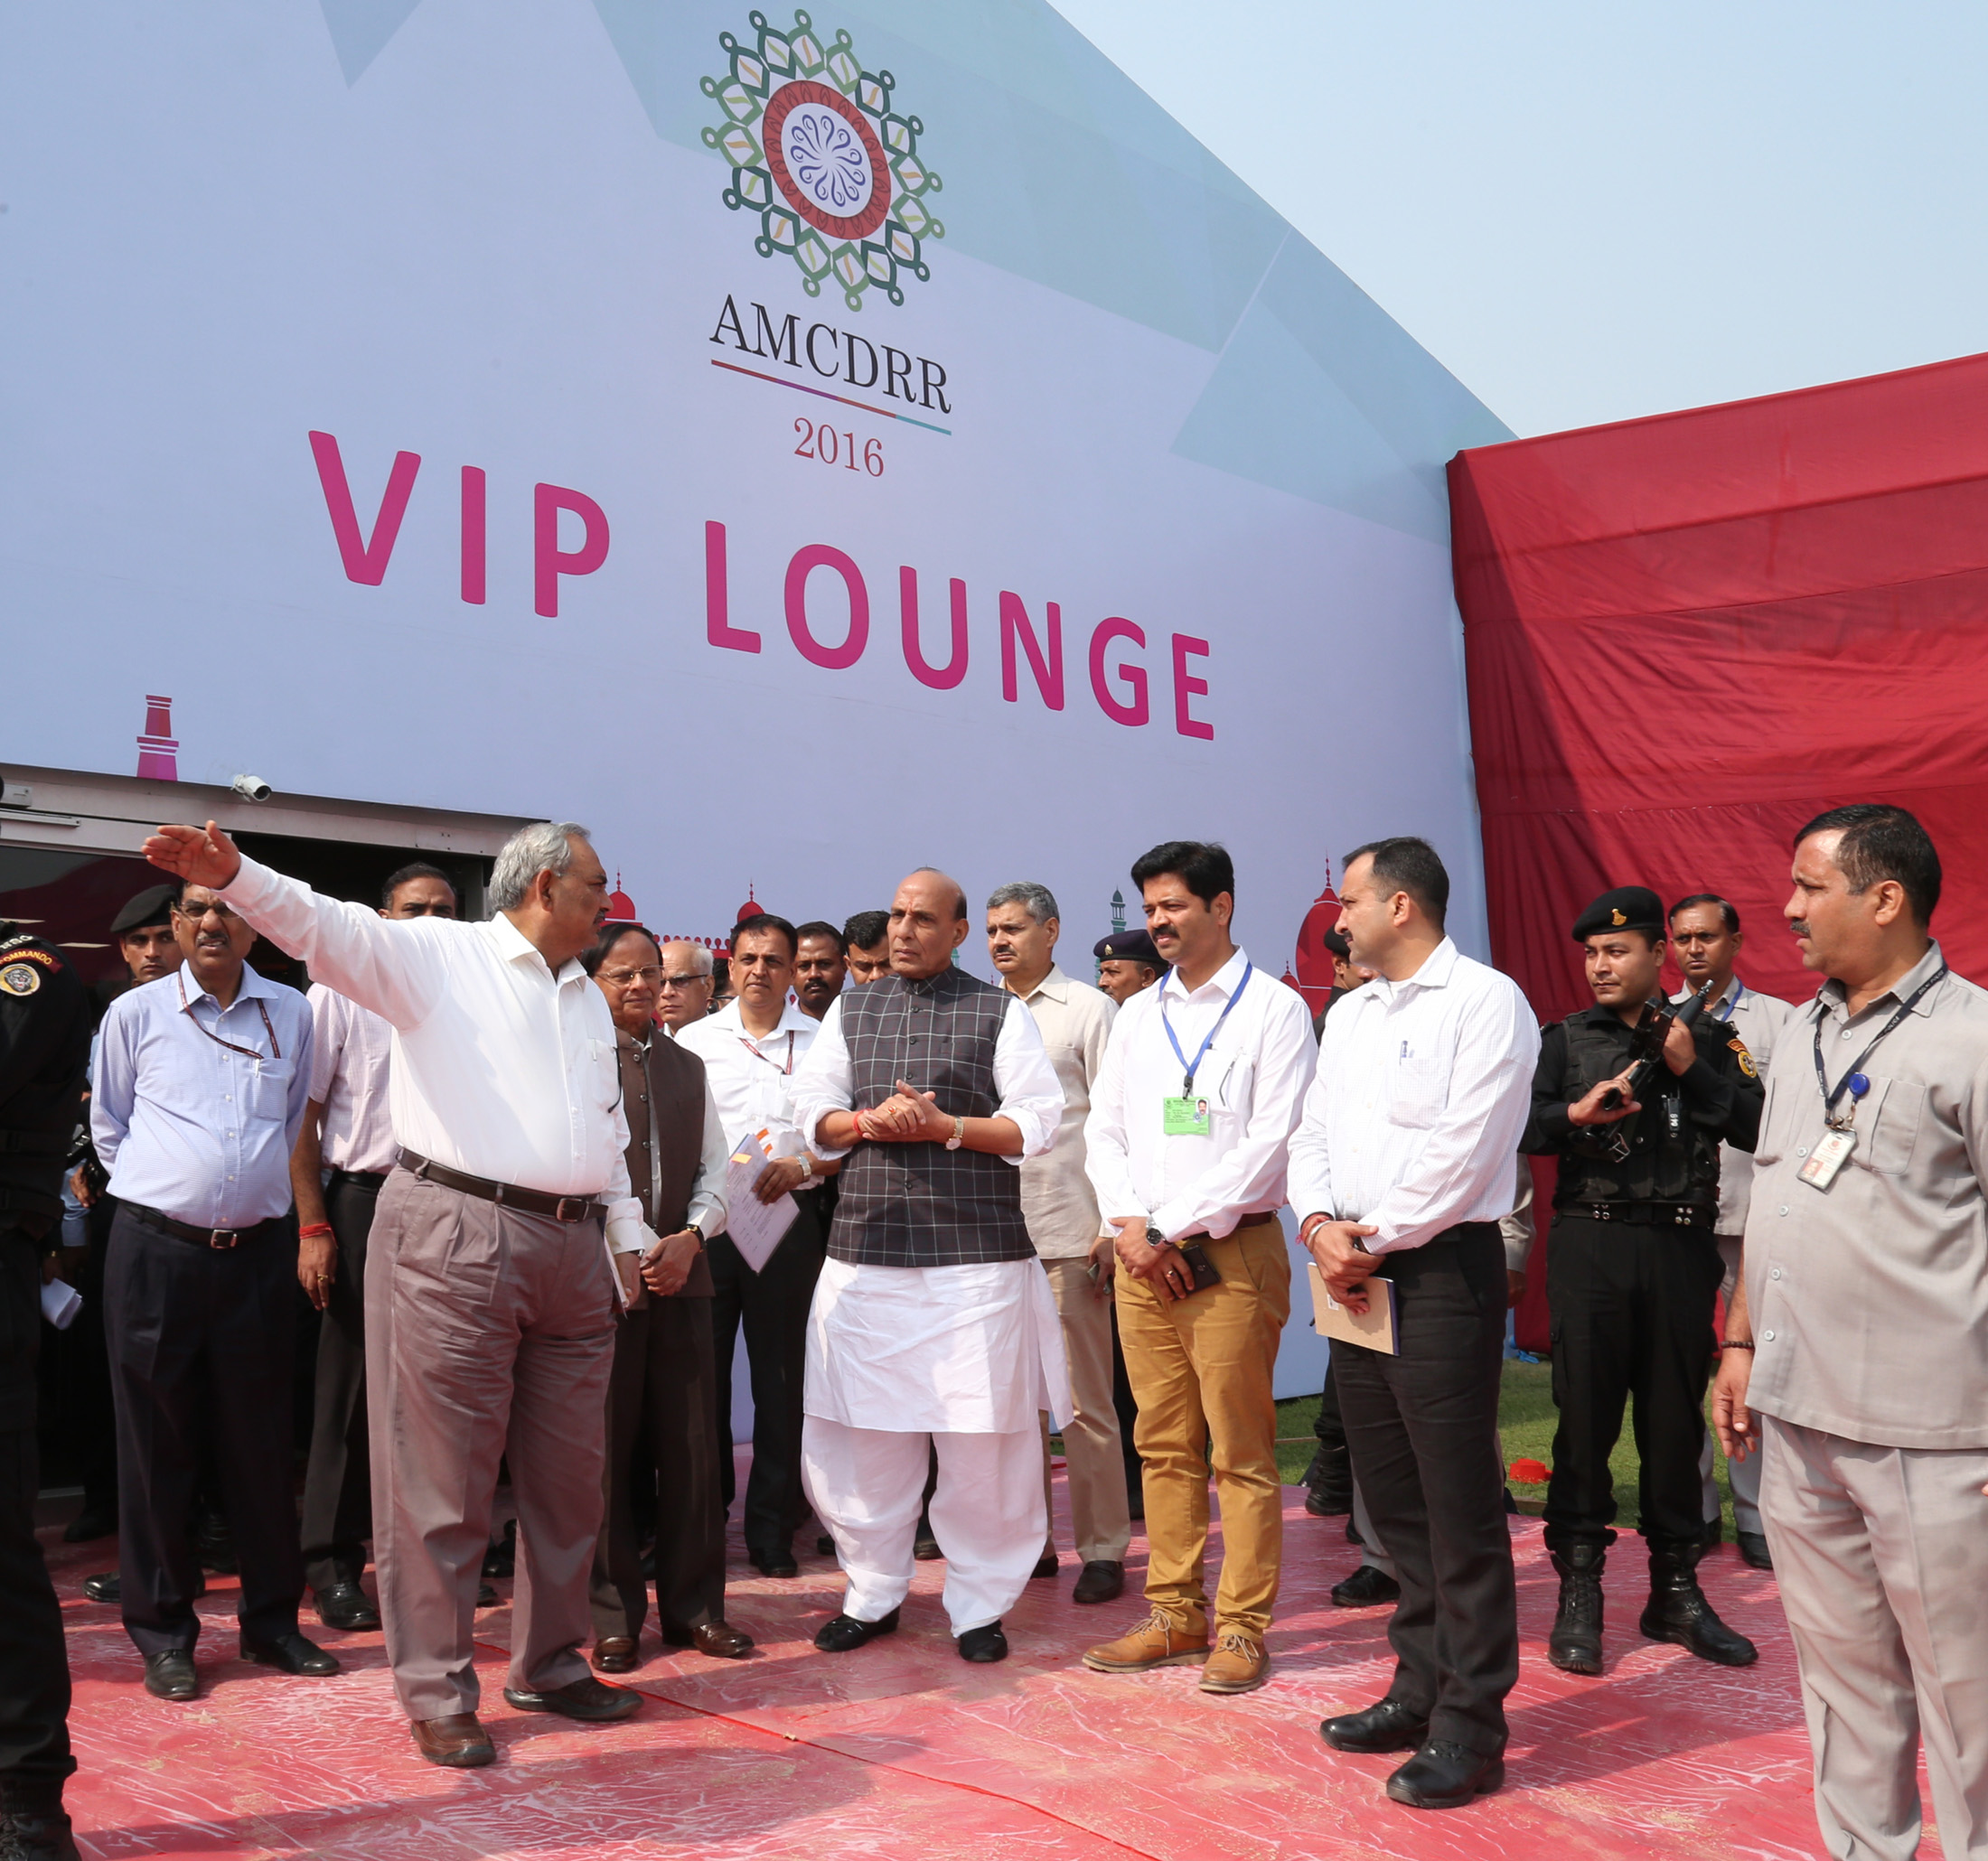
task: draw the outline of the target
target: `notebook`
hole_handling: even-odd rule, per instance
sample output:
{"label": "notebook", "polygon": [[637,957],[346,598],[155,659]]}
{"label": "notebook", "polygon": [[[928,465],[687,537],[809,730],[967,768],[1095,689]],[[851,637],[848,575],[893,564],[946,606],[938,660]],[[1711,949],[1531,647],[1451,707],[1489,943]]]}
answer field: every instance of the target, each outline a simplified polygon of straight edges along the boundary
{"label": "notebook", "polygon": [[1368,1297],[1368,1312],[1357,1314],[1334,1299],[1316,1262],[1307,1263],[1313,1301],[1315,1329],[1336,1343],[1353,1344],[1394,1355],[1400,1354],[1396,1329],[1396,1289],[1391,1278],[1376,1276],[1363,1283]]}

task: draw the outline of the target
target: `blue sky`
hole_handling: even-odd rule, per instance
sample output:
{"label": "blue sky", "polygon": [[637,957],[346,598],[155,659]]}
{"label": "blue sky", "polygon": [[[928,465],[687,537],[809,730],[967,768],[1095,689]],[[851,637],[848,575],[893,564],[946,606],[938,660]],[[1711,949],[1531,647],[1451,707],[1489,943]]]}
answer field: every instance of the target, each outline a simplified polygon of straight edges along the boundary
{"label": "blue sky", "polygon": [[1674,0],[1664,5],[1518,0],[1504,6],[1430,0],[1054,0],[1061,13],[1349,275],[1519,434],[1541,433],[1895,369],[1988,348],[1988,6]]}

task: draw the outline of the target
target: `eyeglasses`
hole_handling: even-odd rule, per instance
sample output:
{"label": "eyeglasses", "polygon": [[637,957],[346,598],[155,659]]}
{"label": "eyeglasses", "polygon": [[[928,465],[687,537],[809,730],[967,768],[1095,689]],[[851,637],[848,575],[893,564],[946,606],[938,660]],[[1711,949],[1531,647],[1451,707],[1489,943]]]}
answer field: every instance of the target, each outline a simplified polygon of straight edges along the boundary
{"label": "eyeglasses", "polygon": [[625,986],[639,980],[654,987],[663,985],[663,972],[659,965],[628,968],[604,968],[597,972],[600,980],[620,986]]}
{"label": "eyeglasses", "polygon": [[661,977],[659,987],[663,990],[688,988],[699,985],[711,986],[713,977],[698,974],[684,976],[670,976],[659,973]]}
{"label": "eyeglasses", "polygon": [[202,903],[198,902],[175,902],[172,907],[173,914],[196,921],[211,913],[226,922],[237,920],[239,914],[217,900]]}

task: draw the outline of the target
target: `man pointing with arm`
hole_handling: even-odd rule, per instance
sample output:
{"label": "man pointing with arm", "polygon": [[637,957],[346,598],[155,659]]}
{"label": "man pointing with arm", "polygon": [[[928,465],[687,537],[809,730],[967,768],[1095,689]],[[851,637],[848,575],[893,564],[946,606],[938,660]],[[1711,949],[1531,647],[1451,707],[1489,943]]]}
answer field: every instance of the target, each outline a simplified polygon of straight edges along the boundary
{"label": "man pointing with arm", "polygon": [[152,863],[208,890],[332,987],[394,1027],[391,1102],[399,1160],[378,1199],[366,1277],[367,1370],[381,1613],[398,1694],[423,1757],[454,1768],[489,1763],[495,1752],[477,1719],[471,1627],[500,1458],[508,1456],[527,1555],[519,1560],[508,1703],[588,1721],[626,1717],[640,1697],[594,1679],[578,1648],[590,1631],[588,1581],[601,1514],[605,1407],[617,1298],[603,1243],[645,1247],[651,1238],[629,1190],[614,1028],[605,1000],[578,961],[605,917],[606,876],[584,828],[548,822],[520,830],[499,854],[489,890],[497,915],[475,925],[433,918],[390,921],[364,907],[327,899],[242,856],[214,823],[163,828],[144,847]]}

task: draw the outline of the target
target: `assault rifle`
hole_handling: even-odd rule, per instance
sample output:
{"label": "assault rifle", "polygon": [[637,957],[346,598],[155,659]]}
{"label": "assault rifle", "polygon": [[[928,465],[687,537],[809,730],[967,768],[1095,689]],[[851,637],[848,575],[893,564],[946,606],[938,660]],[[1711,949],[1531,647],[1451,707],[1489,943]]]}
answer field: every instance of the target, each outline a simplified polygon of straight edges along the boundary
{"label": "assault rifle", "polygon": [[1688,1001],[1674,1007],[1667,1002],[1654,1000],[1646,1004],[1631,1036],[1627,1095],[1622,1088],[1612,1086],[1600,1100],[1601,1109],[1614,1111],[1633,1099],[1640,1102],[1642,1092],[1663,1062],[1663,1050],[1674,1023],[1690,1028],[1707,1006],[1712,986],[1710,981]]}

